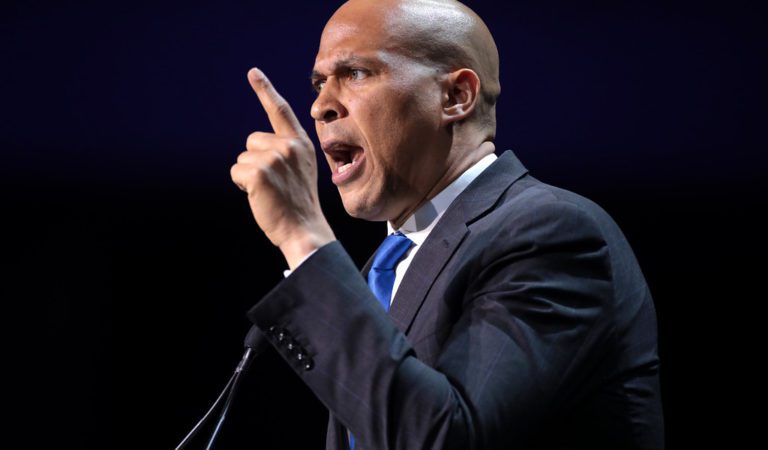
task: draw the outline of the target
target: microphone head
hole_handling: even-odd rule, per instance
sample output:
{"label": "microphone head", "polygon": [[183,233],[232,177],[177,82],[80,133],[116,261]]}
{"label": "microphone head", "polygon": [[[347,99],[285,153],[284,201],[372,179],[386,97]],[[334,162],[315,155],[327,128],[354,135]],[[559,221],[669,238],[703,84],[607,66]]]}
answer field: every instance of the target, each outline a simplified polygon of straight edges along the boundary
{"label": "microphone head", "polygon": [[253,325],[246,336],[244,340],[244,346],[251,349],[254,357],[264,352],[270,345],[269,341],[266,338],[260,329],[255,325]]}

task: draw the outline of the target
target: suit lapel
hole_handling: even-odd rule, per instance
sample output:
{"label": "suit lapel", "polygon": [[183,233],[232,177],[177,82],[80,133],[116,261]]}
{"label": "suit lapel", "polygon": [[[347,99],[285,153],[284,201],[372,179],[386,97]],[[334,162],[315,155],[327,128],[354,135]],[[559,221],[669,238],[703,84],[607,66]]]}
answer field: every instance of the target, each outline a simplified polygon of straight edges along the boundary
{"label": "suit lapel", "polygon": [[[496,204],[500,196],[518,179],[528,172],[512,151],[506,151],[468,186],[451,204],[416,254],[401,282],[389,311],[390,316],[400,330],[407,334],[414,319],[436,279],[463,240],[469,232],[468,225]],[[364,267],[364,275],[369,270],[372,259]]]}
{"label": "suit lapel", "polygon": [[416,254],[402,280],[389,311],[389,315],[399,329],[407,334],[414,318],[433,283],[458,246],[462,242],[468,231],[465,223],[450,221],[433,240],[433,234],[437,229],[436,227]]}
{"label": "suit lapel", "polygon": [[[417,253],[402,281],[395,296],[389,315],[400,330],[407,334],[419,309],[423,303],[432,285],[455,251],[469,232],[468,225],[494,205],[506,189],[528,172],[512,151],[506,151],[459,195],[447,210]],[[328,441],[328,448],[344,449],[347,444],[346,428],[331,414],[329,432],[333,434]],[[360,272],[366,279],[373,260],[373,254]]]}

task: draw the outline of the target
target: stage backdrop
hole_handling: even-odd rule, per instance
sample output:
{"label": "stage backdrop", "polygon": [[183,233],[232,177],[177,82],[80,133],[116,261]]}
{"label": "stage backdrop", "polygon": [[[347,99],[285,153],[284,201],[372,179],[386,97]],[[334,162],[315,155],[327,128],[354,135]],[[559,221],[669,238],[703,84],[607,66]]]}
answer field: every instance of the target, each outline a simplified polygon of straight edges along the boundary
{"label": "stage backdrop", "polygon": [[[3,242],[1,297],[7,313],[11,402],[7,406],[23,448],[172,448],[206,410],[236,365],[248,324],[243,313],[280,280],[285,263],[255,226],[244,195],[232,184],[228,174],[249,133],[270,127],[246,79],[247,69],[257,65],[269,75],[314,138],[309,77],[323,24],[340,2],[288,1],[59,2],[43,1],[4,2],[0,9],[2,116],[0,127]],[[537,178],[591,197],[615,217],[633,245],[653,292],[659,317],[663,392],[669,448],[705,443],[735,449],[750,425],[736,402],[751,398],[754,348],[762,327],[751,322],[766,296],[757,286],[764,277],[756,214],[765,204],[765,46],[760,42],[764,18],[750,4],[671,1],[525,1],[469,1],[495,34],[501,57],[502,94],[498,105],[498,149],[512,148]],[[258,360],[225,427],[221,449],[323,448],[326,411],[273,352]],[[385,226],[352,220],[345,215],[323,159],[320,164],[321,195],[325,211],[345,247],[361,265],[385,233]]]}

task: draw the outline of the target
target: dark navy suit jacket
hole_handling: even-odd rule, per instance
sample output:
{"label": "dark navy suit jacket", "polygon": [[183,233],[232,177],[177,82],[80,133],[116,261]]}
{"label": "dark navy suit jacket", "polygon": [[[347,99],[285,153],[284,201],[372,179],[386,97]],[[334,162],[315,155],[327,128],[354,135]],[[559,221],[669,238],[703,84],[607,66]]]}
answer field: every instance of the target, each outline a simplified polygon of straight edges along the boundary
{"label": "dark navy suit jacket", "polygon": [[400,285],[388,315],[378,303],[361,274],[338,241],[322,247],[248,312],[249,318],[265,332],[273,345],[331,412],[326,448],[337,450],[348,448],[346,428],[355,435],[358,449],[663,449],[664,429],[659,384],[656,315],[652,298],[636,259],[620,229],[604,210],[590,200],[534,179],[511,151],[507,151],[466,188],[452,203],[415,256]]}

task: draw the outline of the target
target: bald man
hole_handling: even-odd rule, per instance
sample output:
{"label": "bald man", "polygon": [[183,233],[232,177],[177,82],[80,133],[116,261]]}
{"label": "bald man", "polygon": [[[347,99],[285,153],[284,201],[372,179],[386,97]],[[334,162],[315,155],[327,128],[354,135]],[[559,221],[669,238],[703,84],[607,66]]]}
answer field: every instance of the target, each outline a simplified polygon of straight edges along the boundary
{"label": "bald man", "polygon": [[317,171],[313,144],[290,108],[261,71],[253,68],[247,75],[273,126],[273,133],[253,132],[231,172],[233,180],[246,193],[258,226],[285,257],[291,273],[247,314],[330,411],[327,449],[597,449],[659,449],[664,447],[655,310],[651,295],[630,246],[613,220],[592,201],[534,179],[511,151],[495,155],[495,104],[500,91],[497,48],[487,27],[475,13],[457,2],[434,0],[352,0],[335,12],[323,31],[311,79],[318,95],[311,109],[320,143],[346,210],[353,217],[387,222],[388,231],[406,237],[403,253],[395,258],[387,290],[371,282],[373,257],[360,274],[321,212],[317,191]]}

